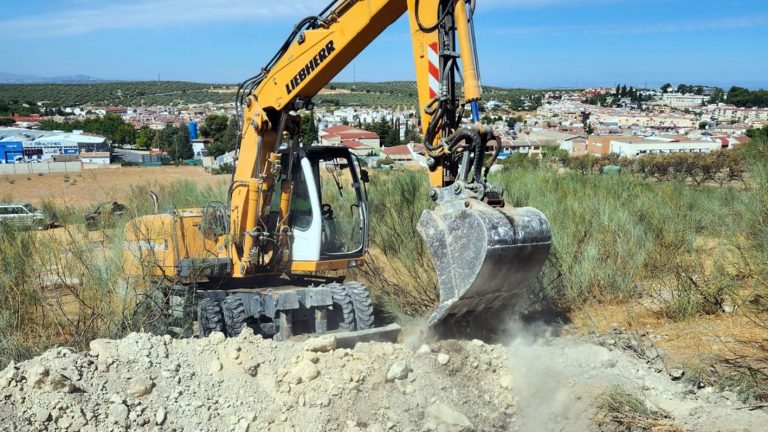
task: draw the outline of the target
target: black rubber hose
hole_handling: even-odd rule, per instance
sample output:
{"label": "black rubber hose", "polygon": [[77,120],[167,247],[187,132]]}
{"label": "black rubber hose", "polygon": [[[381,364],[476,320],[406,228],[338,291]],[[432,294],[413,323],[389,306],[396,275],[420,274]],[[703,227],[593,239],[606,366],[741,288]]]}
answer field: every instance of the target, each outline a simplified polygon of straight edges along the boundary
{"label": "black rubber hose", "polygon": [[478,132],[471,129],[463,128],[459,129],[447,139],[449,149],[452,153],[462,141],[468,141],[470,144],[470,146],[473,150],[479,147],[482,147],[482,140]]}
{"label": "black rubber hose", "polygon": [[425,147],[429,152],[433,152],[439,150],[440,146],[438,145],[433,145],[432,143],[436,135],[441,122],[445,115],[445,111],[443,106],[444,102],[441,101],[438,105],[435,114],[432,118],[426,132],[425,137],[424,143]]}
{"label": "black rubber hose", "polygon": [[478,140],[478,144],[474,147],[475,157],[473,170],[474,172],[474,182],[479,183],[482,179],[483,164],[484,160],[485,152],[485,144],[478,134],[476,133]]}
{"label": "black rubber hose", "polygon": [[495,164],[501,152],[502,146],[502,141],[500,137],[495,137],[494,140],[497,144],[494,152],[491,158],[487,164],[486,163],[484,177],[487,178],[490,172],[491,167]]}
{"label": "black rubber hose", "polygon": [[414,13],[416,22],[420,30],[425,33],[430,33],[436,30],[439,26],[450,13],[450,9],[448,6],[448,2],[444,1],[440,3],[443,5],[443,14],[441,17],[439,14],[437,21],[434,25],[430,26],[424,26],[421,21],[419,13],[420,9],[420,0],[415,0],[415,9]]}

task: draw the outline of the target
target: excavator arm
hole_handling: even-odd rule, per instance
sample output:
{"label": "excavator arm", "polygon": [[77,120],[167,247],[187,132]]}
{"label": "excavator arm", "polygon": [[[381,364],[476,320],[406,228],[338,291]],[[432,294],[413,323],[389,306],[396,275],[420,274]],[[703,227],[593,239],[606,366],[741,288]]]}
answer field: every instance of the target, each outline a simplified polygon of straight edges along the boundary
{"label": "excavator arm", "polygon": [[[319,14],[302,20],[265,68],[257,75],[244,82],[238,90],[237,107],[241,122],[240,143],[229,199],[230,229],[221,246],[232,260],[234,278],[285,271],[290,265],[291,230],[289,216],[295,181],[292,168],[299,150],[299,109],[312,109],[312,98],[388,27],[407,12],[409,17],[422,124],[432,189],[429,196],[437,203],[435,210],[425,212],[418,227],[432,255],[441,291],[441,304],[430,320],[430,325],[455,328],[456,322],[474,326],[479,312],[506,309],[516,305],[540,270],[548,254],[551,235],[548,220],[535,209],[505,209],[501,190],[487,183],[488,172],[500,148],[486,161],[488,143],[496,139],[492,131],[480,123],[479,104],[481,92],[472,18],[476,0],[335,0]],[[273,228],[264,221],[272,211],[273,194],[280,194],[279,222]],[[287,161],[278,150],[288,148]],[[277,191],[277,178],[282,180]]]}

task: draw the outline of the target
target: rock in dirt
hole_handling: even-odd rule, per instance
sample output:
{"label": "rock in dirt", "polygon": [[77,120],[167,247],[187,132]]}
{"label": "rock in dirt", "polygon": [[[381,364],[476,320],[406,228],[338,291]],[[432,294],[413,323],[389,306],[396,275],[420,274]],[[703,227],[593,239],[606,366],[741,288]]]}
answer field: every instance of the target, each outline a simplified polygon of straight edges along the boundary
{"label": "rock in dirt", "polygon": [[307,340],[304,344],[304,349],[311,352],[324,353],[331,351],[335,349],[337,344],[336,337],[332,335],[323,336],[314,338]]}
{"label": "rock in dirt", "polygon": [[161,425],[165,422],[166,418],[166,410],[162,407],[160,407],[157,411],[154,418],[155,420],[155,424],[157,425]]}
{"label": "rock in dirt", "polygon": [[386,379],[389,381],[402,380],[407,378],[410,372],[410,368],[407,362],[403,361],[398,361],[392,365],[387,373]]}
{"label": "rock in dirt", "polygon": [[138,379],[132,380],[128,388],[128,393],[135,397],[141,397],[149,395],[152,391],[154,384],[152,380],[147,378],[140,378]]}
{"label": "rock in dirt", "polygon": [[441,403],[436,403],[427,408],[426,412],[429,417],[436,421],[439,425],[443,426],[442,430],[449,432],[459,432],[470,431],[473,427],[470,421],[464,414],[449,406]]}
{"label": "rock in dirt", "polygon": [[109,421],[113,424],[120,425],[124,425],[128,419],[129,413],[128,407],[121,403],[111,405],[109,409],[108,416]]}
{"label": "rock in dirt", "polygon": [[441,353],[437,355],[437,360],[440,365],[446,365],[448,364],[450,360],[450,356],[444,353]]}
{"label": "rock in dirt", "polygon": [[673,369],[669,370],[669,374],[670,376],[673,381],[677,381],[682,379],[685,373],[683,369],[675,368],[677,369]]}

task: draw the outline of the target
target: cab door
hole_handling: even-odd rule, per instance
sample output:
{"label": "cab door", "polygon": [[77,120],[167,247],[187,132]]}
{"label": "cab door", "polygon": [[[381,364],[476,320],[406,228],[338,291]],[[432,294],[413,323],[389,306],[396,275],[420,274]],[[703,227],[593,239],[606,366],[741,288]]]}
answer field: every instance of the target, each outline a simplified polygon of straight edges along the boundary
{"label": "cab door", "polygon": [[291,203],[291,216],[294,239],[292,249],[293,261],[306,261],[315,262],[320,261],[322,224],[320,198],[312,163],[305,157],[301,157],[299,174],[296,178]]}

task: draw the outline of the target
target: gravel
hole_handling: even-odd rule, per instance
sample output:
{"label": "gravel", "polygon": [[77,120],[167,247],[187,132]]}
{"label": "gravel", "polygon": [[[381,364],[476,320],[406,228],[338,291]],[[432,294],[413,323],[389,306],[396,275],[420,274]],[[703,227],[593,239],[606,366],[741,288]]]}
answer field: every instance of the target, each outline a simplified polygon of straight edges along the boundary
{"label": "gravel", "polygon": [[596,396],[616,384],[646,397],[648,404],[667,411],[673,421],[692,431],[762,431],[768,423],[766,412],[747,410],[732,392],[719,393],[710,388],[694,389],[684,383],[682,369],[661,369],[657,353],[631,341],[618,331],[594,342],[568,337],[511,340],[503,346],[474,341],[443,341],[425,344],[360,343],[353,349],[339,348],[331,335],[300,341],[276,342],[260,338],[247,329],[237,338],[228,339],[218,332],[205,339],[175,339],[134,333],[121,340],[95,340],[87,353],[78,353],[66,348],[55,348],[30,361],[8,365],[0,374],[0,429],[16,431],[252,431],[265,430],[288,431],[454,432],[475,431],[593,431]]}
{"label": "gravel", "polygon": [[[76,353],[64,348],[55,348],[28,362],[9,365],[0,375],[0,429],[19,431],[241,431],[274,430],[287,431],[514,431],[516,407],[511,392],[501,387],[501,382],[509,383],[509,362],[505,347],[452,341],[437,342],[415,351],[403,345],[386,343],[359,343],[355,349],[338,349],[332,335],[296,342],[273,342],[247,332],[229,340],[216,333],[205,339],[182,340],[134,333],[121,340],[95,340],[87,353]],[[450,352],[451,364],[442,366],[438,358],[442,352]],[[486,369],[471,366],[481,358]]]}

